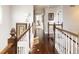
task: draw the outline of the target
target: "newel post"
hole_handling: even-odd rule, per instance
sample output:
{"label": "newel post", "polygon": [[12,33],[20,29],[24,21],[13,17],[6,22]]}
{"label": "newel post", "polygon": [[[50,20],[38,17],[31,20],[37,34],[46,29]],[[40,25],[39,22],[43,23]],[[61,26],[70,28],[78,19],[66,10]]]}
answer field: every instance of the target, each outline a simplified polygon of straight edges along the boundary
{"label": "newel post", "polygon": [[8,45],[11,43],[13,43],[13,46],[8,50],[8,54],[17,54],[17,41],[15,28],[12,28],[10,32],[11,37],[8,39]]}
{"label": "newel post", "polygon": [[48,43],[49,41],[49,21],[48,23]]}
{"label": "newel post", "polygon": [[56,26],[54,22],[53,28],[54,36],[54,40],[55,38],[55,32]]}
{"label": "newel post", "polygon": [[53,26],[53,30],[54,34],[53,32],[54,37],[53,35],[54,41],[53,39],[54,43],[53,41],[54,45],[53,43],[54,47],[53,45],[54,51],[55,54],[55,32],[56,26],[54,22]]}
{"label": "newel post", "polygon": [[30,43],[31,36],[31,30],[30,26],[31,27],[29,22],[29,29],[30,27],[29,32],[29,49],[31,47],[31,43],[30,45],[31,42]]}

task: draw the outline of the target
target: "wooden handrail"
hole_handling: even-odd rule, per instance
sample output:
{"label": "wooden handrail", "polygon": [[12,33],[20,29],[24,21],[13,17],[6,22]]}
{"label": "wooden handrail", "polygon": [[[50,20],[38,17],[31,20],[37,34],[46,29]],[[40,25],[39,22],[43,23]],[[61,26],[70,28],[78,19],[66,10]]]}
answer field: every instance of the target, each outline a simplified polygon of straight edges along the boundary
{"label": "wooden handrail", "polygon": [[0,54],[4,54],[15,44],[11,43],[1,51]]}
{"label": "wooden handrail", "polygon": [[25,34],[26,33],[28,32],[33,25],[32,26],[25,30],[19,37],[18,39],[17,37],[17,41],[19,41]]}
{"label": "wooden handrail", "polygon": [[[72,40],[73,39],[64,33],[62,32],[65,32],[77,37],[78,37],[78,35],[69,31],[62,29],[56,27],[54,27],[65,35]],[[73,40],[74,43],[77,43],[75,42],[77,41]],[[79,45],[78,41],[77,44],[78,45]]]}
{"label": "wooden handrail", "polygon": [[[58,26],[64,25],[62,24],[56,24],[54,25]],[[55,24],[51,24],[49,22],[49,25],[53,25]]]}
{"label": "wooden handrail", "polygon": [[75,33],[62,29],[56,27],[56,29],[60,30],[59,31],[68,33],[74,36],[78,37],[79,36]]}

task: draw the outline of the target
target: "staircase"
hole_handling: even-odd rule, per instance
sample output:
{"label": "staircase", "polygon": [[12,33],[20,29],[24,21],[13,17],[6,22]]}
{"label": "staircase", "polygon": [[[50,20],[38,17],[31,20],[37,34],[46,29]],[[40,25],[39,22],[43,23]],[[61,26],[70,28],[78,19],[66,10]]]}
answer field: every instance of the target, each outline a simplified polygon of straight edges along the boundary
{"label": "staircase", "polygon": [[[21,29],[23,29],[22,32],[19,35],[15,33],[19,31],[15,31],[15,29],[13,28],[11,29],[11,33],[10,34],[11,34],[11,37],[8,39],[8,45],[0,52],[0,54],[28,54],[31,48],[31,44],[30,43],[32,42],[30,40],[33,39],[33,36],[31,34],[32,33],[32,27],[33,27],[33,24],[27,24],[27,29],[23,29],[23,27],[22,26],[24,25],[22,24]],[[24,30],[24,31],[23,31]]]}
{"label": "staircase", "polygon": [[[24,27],[22,24],[21,28],[22,30],[19,30],[23,32],[19,33],[17,29],[17,31],[16,32],[14,28],[11,29],[11,33],[10,34],[11,36],[8,40],[8,44],[0,53],[1,54],[29,54],[27,53],[34,54],[78,54],[79,52],[79,38],[78,34],[73,33],[69,31],[63,29],[63,24],[50,24],[48,23],[48,34],[44,33],[43,30],[35,28],[35,30],[33,24],[27,24],[27,25],[27,28],[25,29],[23,29],[23,27],[25,28],[26,27],[25,25]],[[52,32],[50,32],[50,27],[49,26],[54,26],[52,28]],[[36,29],[37,31],[34,35],[33,30],[34,28],[34,32]],[[17,34],[15,33],[17,32]]]}

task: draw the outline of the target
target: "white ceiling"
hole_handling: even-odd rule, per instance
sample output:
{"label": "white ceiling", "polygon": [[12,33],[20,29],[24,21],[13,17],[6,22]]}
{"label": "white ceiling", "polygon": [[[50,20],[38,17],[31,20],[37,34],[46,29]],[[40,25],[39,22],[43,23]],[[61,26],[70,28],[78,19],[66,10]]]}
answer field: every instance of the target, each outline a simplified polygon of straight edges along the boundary
{"label": "white ceiling", "polygon": [[35,5],[35,13],[42,13],[45,8],[56,8],[60,5]]}
{"label": "white ceiling", "polygon": [[35,5],[35,9],[39,9],[48,8],[55,8],[59,6],[60,5]]}

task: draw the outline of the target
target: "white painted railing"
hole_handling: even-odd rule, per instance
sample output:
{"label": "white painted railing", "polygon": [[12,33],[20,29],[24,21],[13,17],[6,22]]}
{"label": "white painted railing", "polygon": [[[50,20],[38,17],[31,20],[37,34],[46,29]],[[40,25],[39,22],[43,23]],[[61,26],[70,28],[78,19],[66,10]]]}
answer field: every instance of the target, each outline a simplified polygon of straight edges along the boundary
{"label": "white painted railing", "polygon": [[30,49],[31,43],[30,45],[31,41],[29,40],[33,39],[32,36],[31,32],[32,34],[32,26],[30,26],[30,23],[28,29],[24,31],[24,32],[20,37],[18,42],[17,43],[17,54],[28,54]]}
{"label": "white painted railing", "polygon": [[78,35],[68,31],[58,28],[55,27],[55,47],[59,54],[78,54],[79,52],[79,39]]}
{"label": "white painted railing", "polygon": [[28,32],[18,41],[17,46],[17,54],[24,54],[29,52],[29,34],[28,36],[29,32]]}

